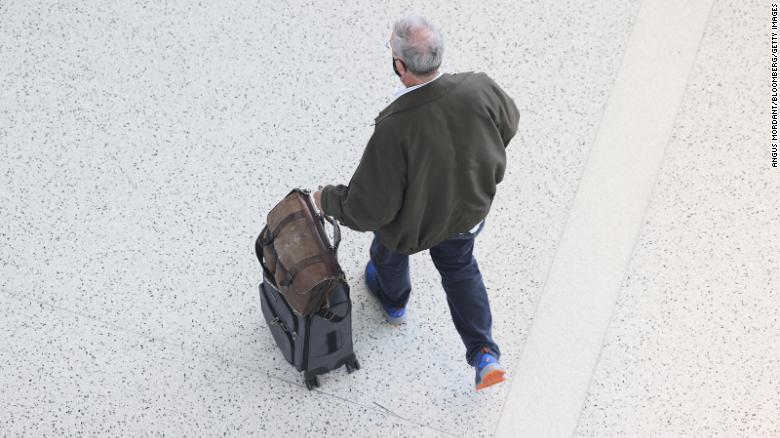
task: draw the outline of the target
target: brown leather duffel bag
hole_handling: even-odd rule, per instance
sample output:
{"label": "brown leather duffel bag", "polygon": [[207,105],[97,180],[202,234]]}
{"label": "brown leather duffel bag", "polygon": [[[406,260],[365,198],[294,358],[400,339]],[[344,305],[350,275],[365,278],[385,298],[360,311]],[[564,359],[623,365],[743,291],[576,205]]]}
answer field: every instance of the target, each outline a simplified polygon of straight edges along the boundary
{"label": "brown leather duffel bag", "polygon": [[[329,299],[341,282],[346,283],[346,278],[337,260],[337,251],[341,238],[339,225],[335,220],[317,212],[313,204],[309,191],[295,188],[268,213],[266,224],[256,241],[255,249],[260,263],[270,278],[275,280],[277,287],[295,313],[301,316],[307,316],[322,310],[326,312],[329,304]],[[334,228],[332,244],[324,231],[324,220],[330,222]]]}

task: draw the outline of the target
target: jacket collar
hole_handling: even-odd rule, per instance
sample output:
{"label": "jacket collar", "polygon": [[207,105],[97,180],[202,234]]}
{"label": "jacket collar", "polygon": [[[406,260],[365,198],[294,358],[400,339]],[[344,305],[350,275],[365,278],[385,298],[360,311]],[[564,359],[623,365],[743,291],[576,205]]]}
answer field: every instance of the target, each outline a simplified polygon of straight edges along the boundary
{"label": "jacket collar", "polygon": [[473,72],[471,72],[453,74],[447,73],[442,74],[439,78],[431,82],[420,88],[404,94],[398,97],[385,108],[379,114],[375,119],[374,125],[379,123],[384,119],[393,114],[426,104],[439,98],[447,94],[460,84],[466,78]]}

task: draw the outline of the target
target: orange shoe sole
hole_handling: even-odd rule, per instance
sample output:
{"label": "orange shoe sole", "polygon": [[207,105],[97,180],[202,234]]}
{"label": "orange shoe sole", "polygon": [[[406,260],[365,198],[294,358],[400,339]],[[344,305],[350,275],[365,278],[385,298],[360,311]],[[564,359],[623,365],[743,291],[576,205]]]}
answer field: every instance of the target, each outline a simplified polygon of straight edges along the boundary
{"label": "orange shoe sole", "polygon": [[497,369],[489,372],[482,378],[482,382],[475,387],[477,391],[502,382],[505,381],[505,371]]}

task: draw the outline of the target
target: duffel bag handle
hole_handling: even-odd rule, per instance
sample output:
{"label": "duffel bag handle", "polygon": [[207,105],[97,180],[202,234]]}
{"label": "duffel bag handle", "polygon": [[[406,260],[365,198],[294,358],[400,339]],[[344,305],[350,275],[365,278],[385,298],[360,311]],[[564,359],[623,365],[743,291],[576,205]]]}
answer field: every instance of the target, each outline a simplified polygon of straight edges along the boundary
{"label": "duffel bag handle", "polygon": [[[255,243],[255,252],[265,275],[275,287],[276,285],[275,275],[270,270],[265,262],[265,258],[263,252],[263,246],[271,246],[273,251],[272,241],[273,243],[273,238],[267,225],[265,225]],[[283,269],[281,262],[277,257],[276,264],[278,270],[279,266]]]}
{"label": "duffel bag handle", "polygon": [[330,223],[333,227],[333,242],[332,246],[334,253],[338,248],[341,241],[341,233],[339,224],[336,220],[328,216],[321,212],[320,217],[323,218]]}
{"label": "duffel bag handle", "polygon": [[[335,253],[340,245],[341,239],[341,234],[340,227],[337,221],[329,216],[325,215],[325,213],[317,208],[311,195],[311,191],[307,189],[303,189],[295,188],[290,193],[298,191],[305,198],[308,205],[310,205],[311,209],[314,214],[316,220],[324,219],[330,223],[333,227],[333,242],[330,249]],[[322,186],[320,186],[321,191]]]}

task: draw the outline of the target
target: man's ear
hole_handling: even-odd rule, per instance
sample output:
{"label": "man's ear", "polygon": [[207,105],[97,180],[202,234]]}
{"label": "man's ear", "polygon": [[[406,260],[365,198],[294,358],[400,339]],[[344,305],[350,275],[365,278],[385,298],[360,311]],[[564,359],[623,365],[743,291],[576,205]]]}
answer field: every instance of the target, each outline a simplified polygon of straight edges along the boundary
{"label": "man's ear", "polygon": [[409,71],[404,61],[399,58],[398,61],[398,63],[402,66],[403,70],[399,70],[399,73],[400,71],[402,75]]}

